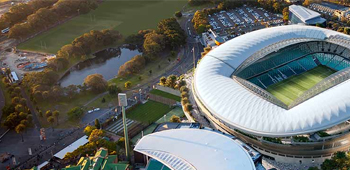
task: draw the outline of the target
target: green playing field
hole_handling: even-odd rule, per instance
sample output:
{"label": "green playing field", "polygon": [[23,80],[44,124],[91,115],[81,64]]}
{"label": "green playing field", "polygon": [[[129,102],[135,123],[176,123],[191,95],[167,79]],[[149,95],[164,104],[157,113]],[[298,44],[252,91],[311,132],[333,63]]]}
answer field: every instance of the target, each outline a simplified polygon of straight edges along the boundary
{"label": "green playing field", "polygon": [[267,88],[267,91],[283,102],[288,105],[296,99],[304,92],[312,87],[322,80],[335,72],[335,71],[327,67],[323,66],[319,66],[315,68],[304,73],[294,76],[282,81],[272,85]]}

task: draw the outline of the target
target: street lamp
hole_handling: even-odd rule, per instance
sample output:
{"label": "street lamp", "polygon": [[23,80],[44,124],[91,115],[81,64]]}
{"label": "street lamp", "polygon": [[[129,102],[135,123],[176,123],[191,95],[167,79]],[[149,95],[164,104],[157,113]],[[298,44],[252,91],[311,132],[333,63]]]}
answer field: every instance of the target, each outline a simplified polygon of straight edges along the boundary
{"label": "street lamp", "polygon": [[130,159],[130,152],[129,141],[127,127],[126,119],[125,106],[127,106],[127,97],[125,93],[119,93],[118,96],[119,106],[123,107],[122,108],[122,115],[124,130],[125,145],[126,157],[127,161],[131,160]]}

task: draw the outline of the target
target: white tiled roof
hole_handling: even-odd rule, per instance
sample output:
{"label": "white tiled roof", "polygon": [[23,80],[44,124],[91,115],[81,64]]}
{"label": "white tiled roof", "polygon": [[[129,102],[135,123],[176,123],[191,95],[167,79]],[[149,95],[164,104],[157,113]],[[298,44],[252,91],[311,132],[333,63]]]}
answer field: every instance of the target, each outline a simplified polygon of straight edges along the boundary
{"label": "white tiled roof", "polygon": [[271,44],[293,38],[307,38],[323,40],[331,36],[335,35],[349,39],[347,35],[333,31],[312,26],[290,25],[263,29],[242,35],[227,42],[208,53],[201,61],[196,70],[194,80],[194,87],[196,94],[199,99],[213,115],[226,122],[232,126],[245,132],[261,136],[269,136],[273,137],[284,136],[289,136],[314,132],[328,128],[350,119],[350,81],[346,81],[333,87],[294,107],[288,110],[282,108],[254,94],[232,79],[231,76],[235,69],[254,53],[266,47]]}

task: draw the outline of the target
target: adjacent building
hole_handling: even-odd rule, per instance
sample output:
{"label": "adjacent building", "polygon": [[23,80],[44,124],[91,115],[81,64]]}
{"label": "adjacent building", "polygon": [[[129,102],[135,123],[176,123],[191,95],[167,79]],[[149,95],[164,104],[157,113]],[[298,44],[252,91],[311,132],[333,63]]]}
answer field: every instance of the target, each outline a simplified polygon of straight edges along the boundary
{"label": "adjacent building", "polygon": [[215,169],[226,170],[253,170],[257,169],[250,153],[238,142],[230,135],[226,135],[220,132],[208,129],[184,128],[174,129],[157,132],[147,135],[140,139],[133,150],[144,155],[148,164],[145,169],[149,170],[211,170]]}
{"label": "adjacent building", "polygon": [[312,10],[299,5],[290,5],[289,8],[289,19],[292,24],[302,24],[309,25],[324,24],[326,23],[326,19],[322,18],[320,13],[319,15],[319,13]]}
{"label": "adjacent building", "polygon": [[129,170],[129,164],[124,162],[118,162],[118,156],[116,155],[108,155],[108,150],[104,148],[100,148],[96,153],[95,156],[89,157],[81,157],[77,164],[68,166],[67,167],[62,169],[63,170]]}

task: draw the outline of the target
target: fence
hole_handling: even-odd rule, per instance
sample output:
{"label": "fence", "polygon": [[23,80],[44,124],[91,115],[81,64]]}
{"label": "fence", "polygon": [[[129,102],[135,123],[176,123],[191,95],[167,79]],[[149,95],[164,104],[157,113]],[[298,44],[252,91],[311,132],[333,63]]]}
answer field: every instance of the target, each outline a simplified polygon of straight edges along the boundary
{"label": "fence", "polygon": [[160,96],[152,94],[149,94],[149,99],[154,101],[169,105],[172,105],[176,104],[176,101],[172,99],[167,98]]}
{"label": "fence", "polygon": [[159,85],[156,85],[156,89],[161,90],[161,91],[169,93],[177,96],[181,96],[181,94],[179,90],[177,90],[167,87]]}

